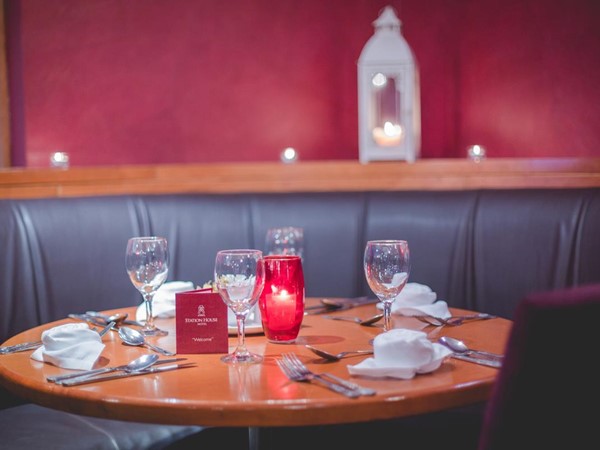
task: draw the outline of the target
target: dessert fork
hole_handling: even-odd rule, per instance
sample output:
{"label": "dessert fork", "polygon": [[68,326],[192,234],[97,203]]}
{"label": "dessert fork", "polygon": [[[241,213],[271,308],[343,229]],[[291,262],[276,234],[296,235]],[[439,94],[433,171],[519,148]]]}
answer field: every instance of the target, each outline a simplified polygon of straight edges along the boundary
{"label": "dessert fork", "polygon": [[294,354],[283,354],[281,359],[277,359],[277,364],[285,375],[292,381],[305,382],[309,382],[314,381],[319,383],[331,390],[350,398],[358,398],[361,394],[356,390],[350,389],[339,384],[337,384],[311,371],[302,364]]}
{"label": "dessert fork", "polygon": [[[322,378],[326,378],[333,382],[341,385],[346,388],[354,391],[358,391],[360,395],[366,395],[368,396],[377,394],[375,390],[369,388],[365,388],[357,384],[343,379],[336,376],[332,374],[326,373],[315,374],[315,375]],[[303,374],[313,374],[300,360],[294,353],[284,355],[284,359],[287,356],[292,364]]]}

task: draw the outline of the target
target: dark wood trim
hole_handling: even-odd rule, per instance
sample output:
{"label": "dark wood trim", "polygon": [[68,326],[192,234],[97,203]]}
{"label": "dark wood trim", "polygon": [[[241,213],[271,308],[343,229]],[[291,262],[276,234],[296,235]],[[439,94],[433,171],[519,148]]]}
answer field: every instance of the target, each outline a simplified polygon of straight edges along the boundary
{"label": "dark wood trim", "polygon": [[460,159],[438,159],[420,160],[414,163],[396,162],[384,162],[361,164],[357,161],[302,162],[288,165],[277,163],[204,164],[105,167],[58,169],[31,169],[17,168],[0,170],[0,198],[40,198],[131,194],[207,193],[280,192],[334,192],[489,189],[524,188],[567,188],[600,187],[600,158],[556,158],[552,159],[489,159],[478,163]]}

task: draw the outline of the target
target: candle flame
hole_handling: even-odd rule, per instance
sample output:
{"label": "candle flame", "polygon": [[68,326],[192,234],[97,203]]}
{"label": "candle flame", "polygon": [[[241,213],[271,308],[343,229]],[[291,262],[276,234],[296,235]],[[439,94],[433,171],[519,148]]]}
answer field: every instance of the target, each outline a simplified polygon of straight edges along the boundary
{"label": "candle flame", "polygon": [[393,137],[397,137],[401,135],[402,133],[402,128],[401,126],[388,121],[384,125],[383,130],[386,136]]}

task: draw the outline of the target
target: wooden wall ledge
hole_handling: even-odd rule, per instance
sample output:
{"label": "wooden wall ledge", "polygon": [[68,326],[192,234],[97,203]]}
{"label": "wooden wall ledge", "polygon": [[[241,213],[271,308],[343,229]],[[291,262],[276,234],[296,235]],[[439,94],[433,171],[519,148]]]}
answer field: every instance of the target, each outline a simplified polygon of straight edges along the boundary
{"label": "wooden wall ledge", "polygon": [[191,164],[140,166],[126,166],[60,169],[0,169],[0,198],[38,198],[136,194],[274,192],[342,192],[367,191],[493,189],[520,188],[567,188],[600,187],[600,158],[553,158],[549,159],[489,159],[476,163],[468,160],[450,159],[436,159],[420,160],[414,163],[398,162],[378,162],[363,165],[356,161],[301,162],[288,165],[270,162],[221,164]]}

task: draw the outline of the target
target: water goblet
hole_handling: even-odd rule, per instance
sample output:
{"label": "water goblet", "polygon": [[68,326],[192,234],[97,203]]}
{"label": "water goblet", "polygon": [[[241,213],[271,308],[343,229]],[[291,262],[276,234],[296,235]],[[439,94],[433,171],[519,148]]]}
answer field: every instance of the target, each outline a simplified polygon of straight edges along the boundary
{"label": "water goblet", "polygon": [[265,255],[297,255],[303,258],[303,228],[288,226],[284,227],[276,227],[268,229],[265,238]]}
{"label": "water goblet", "polygon": [[217,289],[224,302],[236,316],[238,335],[238,344],[233,352],[220,359],[227,363],[257,363],[263,360],[262,356],[251,352],[245,346],[245,321],[251,309],[257,302],[264,287],[265,279],[265,269],[261,251],[252,249],[218,250],[215,261],[214,278]]}
{"label": "water goblet", "polygon": [[167,241],[164,237],[148,236],[146,237],[133,237],[128,240],[126,251],[126,269],[132,283],[138,291],[142,294],[146,309],[146,320],[144,325],[139,332],[146,336],[163,336],[168,334],[168,332],[157,328],[154,322],[152,307],[153,298],[156,292],[165,281],[168,275],[169,257]]}
{"label": "water goblet", "polygon": [[372,290],[383,304],[384,316],[384,332],[389,331],[392,327],[391,308],[396,297],[402,290],[407,283],[410,270],[410,260],[409,247],[407,241],[401,240],[375,240],[367,242],[364,254],[364,269],[366,278],[369,285]]}

